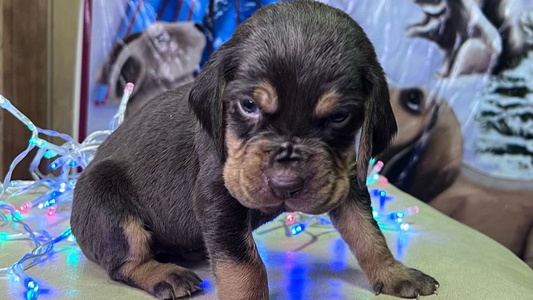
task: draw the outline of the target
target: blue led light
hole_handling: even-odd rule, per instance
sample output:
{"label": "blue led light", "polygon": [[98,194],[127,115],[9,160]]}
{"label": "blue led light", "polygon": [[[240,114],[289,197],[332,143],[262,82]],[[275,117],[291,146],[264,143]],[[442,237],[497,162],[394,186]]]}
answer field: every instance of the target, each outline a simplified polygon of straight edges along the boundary
{"label": "blue led light", "polygon": [[303,224],[299,224],[294,226],[291,228],[291,234],[294,236],[299,234],[305,230],[305,225]]}
{"label": "blue led light", "polygon": [[33,279],[29,278],[26,281],[26,285],[27,289],[32,291],[37,292],[39,289],[39,285]]}

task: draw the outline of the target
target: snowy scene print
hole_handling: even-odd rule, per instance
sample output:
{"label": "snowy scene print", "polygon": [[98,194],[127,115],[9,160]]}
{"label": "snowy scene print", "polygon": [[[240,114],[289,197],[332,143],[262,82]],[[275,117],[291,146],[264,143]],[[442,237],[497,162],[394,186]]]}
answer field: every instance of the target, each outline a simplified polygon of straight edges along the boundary
{"label": "snowy scene print", "polygon": [[486,92],[479,98],[479,111],[476,117],[479,127],[479,134],[475,142],[475,146],[478,162],[489,170],[491,174],[511,179],[526,180],[533,180],[533,51],[529,51],[528,56],[515,68],[504,71],[501,75],[492,77],[486,88]]}

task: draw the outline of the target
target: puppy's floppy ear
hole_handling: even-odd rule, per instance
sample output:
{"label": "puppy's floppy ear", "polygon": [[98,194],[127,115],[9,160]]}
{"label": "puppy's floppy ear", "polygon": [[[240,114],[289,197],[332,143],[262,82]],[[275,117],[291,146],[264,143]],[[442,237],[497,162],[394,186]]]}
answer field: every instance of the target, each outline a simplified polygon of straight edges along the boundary
{"label": "puppy's floppy ear", "polygon": [[381,67],[376,63],[365,70],[362,74],[362,82],[363,90],[366,96],[364,118],[359,145],[357,160],[357,174],[358,183],[361,188],[365,188],[368,167],[370,158],[377,156],[386,150],[397,131],[397,125],[390,102],[389,92],[387,82]]}
{"label": "puppy's floppy ear", "polygon": [[229,41],[224,44],[215,52],[211,56],[195,80],[189,94],[189,104],[202,127],[206,131],[213,141],[217,152],[221,160],[225,160],[224,130],[225,132],[224,115],[224,106],[222,100],[226,85],[231,76],[233,69],[231,65],[232,60]]}

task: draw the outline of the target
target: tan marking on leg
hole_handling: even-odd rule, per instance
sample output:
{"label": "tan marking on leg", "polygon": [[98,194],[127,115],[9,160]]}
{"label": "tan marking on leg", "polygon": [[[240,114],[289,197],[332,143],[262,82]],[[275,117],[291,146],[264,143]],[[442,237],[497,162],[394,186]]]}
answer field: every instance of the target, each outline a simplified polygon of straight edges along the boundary
{"label": "tan marking on leg", "polygon": [[217,287],[218,299],[223,300],[268,300],[268,283],[266,270],[262,262],[257,263],[257,262],[247,264],[243,263],[235,263],[225,262],[218,265],[214,268],[215,277],[217,282]]}
{"label": "tan marking on leg", "polygon": [[132,217],[124,223],[123,227],[129,246],[129,253],[120,269],[120,273],[126,278],[130,280],[140,288],[150,293],[154,293],[154,287],[161,282],[166,282],[173,286],[176,296],[189,294],[199,289],[199,285],[190,290],[185,286],[177,286],[175,281],[171,280],[173,274],[179,276],[189,271],[187,269],[171,263],[165,264],[159,262],[153,259],[150,252],[150,235],[143,227],[141,221]]}
{"label": "tan marking on leg", "polygon": [[147,261],[151,258],[150,255],[150,235],[144,228],[141,221],[137,218],[131,217],[123,224],[123,229],[129,245],[129,253],[125,260],[125,262],[120,271],[125,275],[130,274],[133,268]]}
{"label": "tan marking on leg", "polygon": [[335,113],[338,105],[339,99],[338,95],[335,90],[328,90],[319,98],[315,107],[314,113],[317,118],[323,118]]}
{"label": "tan marking on leg", "polygon": [[387,245],[384,236],[374,220],[371,213],[370,207],[365,207],[363,202],[356,202],[356,199],[349,199],[349,201],[345,201],[342,206],[331,214],[334,223],[341,235],[357,258],[361,267],[368,276],[374,290],[379,293],[389,294],[406,298],[412,298],[418,295],[430,295],[436,290],[438,283],[435,279],[417,270],[408,268],[394,258]]}
{"label": "tan marking on leg", "polygon": [[165,264],[158,262],[152,259],[142,264],[134,266],[130,269],[129,278],[138,285],[142,289],[151,293],[153,292],[153,289],[156,284],[164,281],[168,281],[169,276],[174,273],[178,275],[186,270],[186,269],[177,265],[169,263]]}
{"label": "tan marking on leg", "polygon": [[218,298],[222,300],[246,300],[250,299],[257,300],[268,300],[268,282],[266,269],[259,255],[255,241],[254,241],[251,228],[245,231],[241,241],[245,247],[243,250],[247,253],[246,262],[237,262],[230,258],[221,259],[212,261],[213,271],[215,276]]}
{"label": "tan marking on leg", "polygon": [[278,99],[276,91],[274,87],[268,81],[263,81],[254,91],[253,97],[256,103],[260,108],[263,112],[272,114],[276,112],[278,108]]}

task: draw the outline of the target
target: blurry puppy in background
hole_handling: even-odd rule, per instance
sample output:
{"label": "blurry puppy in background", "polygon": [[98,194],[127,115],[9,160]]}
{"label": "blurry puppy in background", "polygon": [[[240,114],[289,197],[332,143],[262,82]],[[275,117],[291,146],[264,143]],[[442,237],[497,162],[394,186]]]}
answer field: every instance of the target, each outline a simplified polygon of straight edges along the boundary
{"label": "blurry puppy in background", "polygon": [[177,88],[194,80],[194,76],[202,57],[206,42],[204,34],[199,26],[192,22],[169,23],[158,21],[152,24],[142,32],[132,34],[127,36],[116,45],[113,50],[105,59],[97,75],[98,83],[108,87],[105,102],[114,106],[119,104],[123,95],[124,88],[128,82],[134,83],[136,87],[128,102],[126,117],[130,117],[149,100],[165,91]]}
{"label": "blurry puppy in background", "polygon": [[[238,27],[232,38],[214,53],[195,82],[159,96],[127,120],[101,145],[93,161],[80,177],[75,190],[71,222],[73,233],[86,256],[106,269],[111,278],[142,289],[161,299],[173,299],[189,295],[200,289],[200,278],[190,270],[176,264],[160,262],[158,255],[166,251],[185,258],[198,253],[208,255],[215,277],[219,300],[249,299],[262,300],[269,298],[266,270],[253,239],[251,231],[285,211],[297,211],[314,214],[327,213],[367,274],[375,292],[410,298],[433,294],[439,286],[435,279],[415,269],[408,268],[394,258],[372,214],[366,179],[369,159],[386,149],[397,130],[386,81],[372,45],[359,25],[344,12],[318,2],[295,1],[266,5]],[[362,133],[356,160],[355,137],[360,129]]]}
{"label": "blurry puppy in background", "polygon": [[461,127],[454,112],[446,100],[431,94],[428,90],[417,86],[401,88],[391,85],[389,80],[389,90],[392,108],[398,125],[398,133],[387,150],[379,157],[386,163],[381,173],[399,188],[425,202],[431,201],[450,186],[458,177],[462,166],[463,154],[463,143]]}

